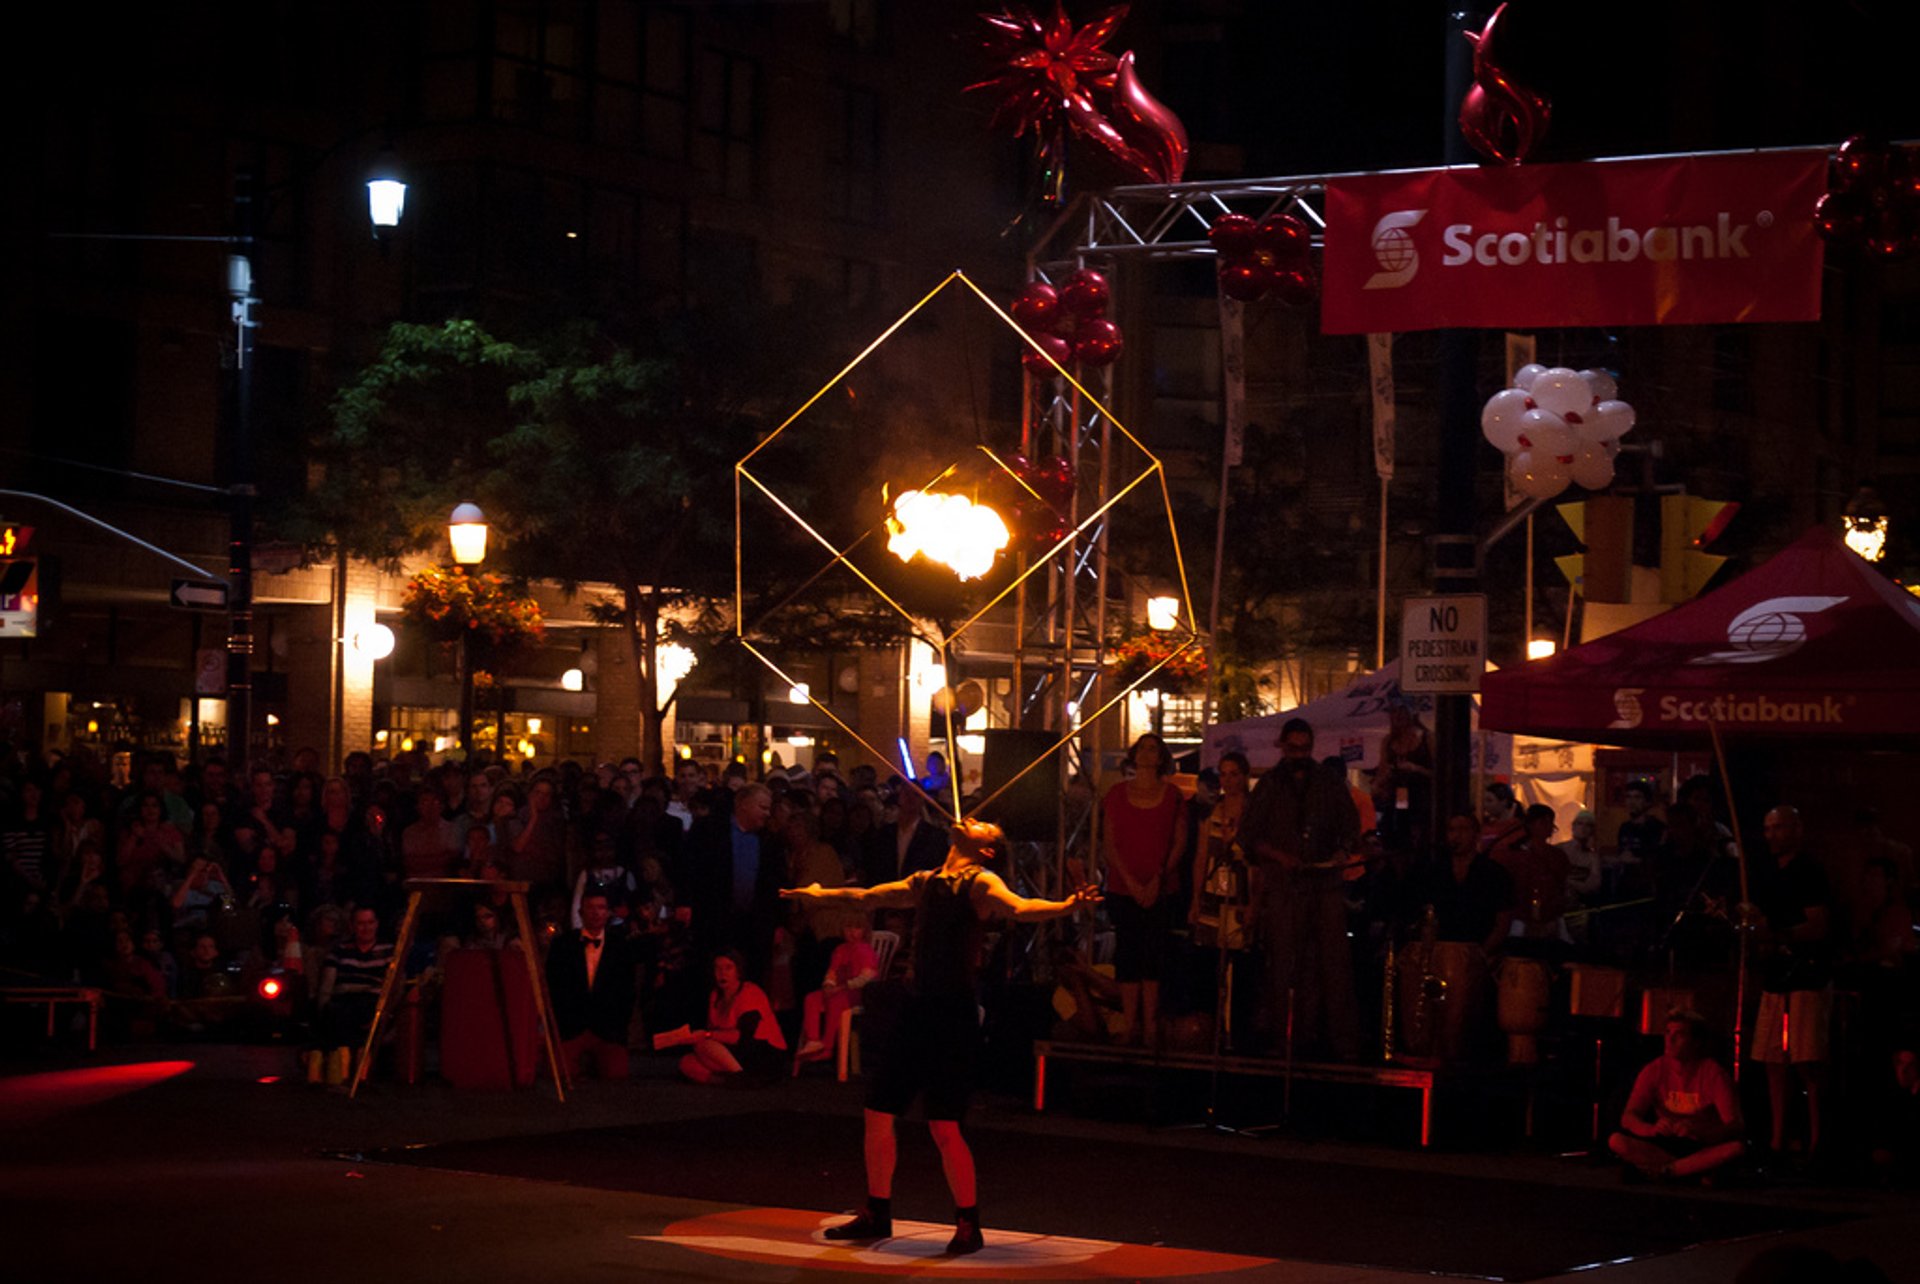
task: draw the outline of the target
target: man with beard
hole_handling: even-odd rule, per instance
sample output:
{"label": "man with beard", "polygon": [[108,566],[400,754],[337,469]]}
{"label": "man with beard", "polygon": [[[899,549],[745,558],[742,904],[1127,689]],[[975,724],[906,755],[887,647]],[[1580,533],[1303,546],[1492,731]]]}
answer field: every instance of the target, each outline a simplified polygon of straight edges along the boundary
{"label": "man with beard", "polygon": [[1296,1043],[1324,1047],[1336,1057],[1351,1060],[1359,1054],[1359,1031],[1344,899],[1344,871],[1358,849],[1359,819],[1344,773],[1313,759],[1314,732],[1307,721],[1295,717],[1284,724],[1280,737],[1281,762],[1259,780],[1250,797],[1240,831],[1242,846],[1256,862],[1260,921],[1269,961],[1269,1018],[1278,1031],[1292,1030]]}

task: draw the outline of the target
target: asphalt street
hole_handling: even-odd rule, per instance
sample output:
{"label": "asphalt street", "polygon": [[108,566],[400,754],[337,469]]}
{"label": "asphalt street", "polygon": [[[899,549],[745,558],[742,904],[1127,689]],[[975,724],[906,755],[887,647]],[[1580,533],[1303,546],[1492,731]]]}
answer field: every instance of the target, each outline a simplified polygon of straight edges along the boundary
{"label": "asphalt street", "polygon": [[[20,1280],[518,1280],[566,1272],[570,1280],[820,1280],[879,1274],[986,1279],[1202,1278],[1318,1284],[1431,1279],[1478,1242],[1558,1238],[1528,1254],[1470,1253],[1479,1265],[1583,1258],[1549,1279],[1605,1284],[1731,1279],[1756,1252],[1791,1241],[1875,1261],[1894,1281],[1920,1281],[1909,1254],[1915,1200],[1885,1193],[1810,1187],[1632,1194],[1661,1204],[1632,1205],[1609,1170],[1547,1156],[1432,1153],[1271,1137],[1258,1140],[1033,1113],[1007,1098],[986,1101],[976,1119],[990,1250],[977,1258],[941,1258],[946,1229],[931,1149],[920,1129],[903,1130],[900,1234],[867,1250],[829,1247],[815,1237],[820,1224],[858,1199],[859,1087],[814,1077],[751,1093],[696,1088],[673,1081],[664,1062],[649,1061],[629,1085],[583,1084],[564,1106],[547,1089],[489,1096],[375,1082],[356,1099],[296,1082],[292,1054],[279,1048],[200,1045],[0,1056],[0,1221]],[[1704,1201],[1680,1223],[1734,1236],[1690,1246],[1652,1235],[1632,1208],[1665,1215],[1667,1201]],[[1312,1250],[1298,1259],[1254,1249],[1295,1242]],[[1235,1197],[1193,1198],[1211,1176]]]}

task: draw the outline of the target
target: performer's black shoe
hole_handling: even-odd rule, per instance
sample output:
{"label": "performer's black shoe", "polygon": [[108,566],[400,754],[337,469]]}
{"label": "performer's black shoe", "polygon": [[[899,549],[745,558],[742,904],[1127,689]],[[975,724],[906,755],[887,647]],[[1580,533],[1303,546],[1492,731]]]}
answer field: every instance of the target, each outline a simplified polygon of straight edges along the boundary
{"label": "performer's black shoe", "polygon": [[855,1216],[850,1222],[827,1228],[823,1233],[824,1238],[834,1241],[867,1242],[888,1238],[893,1234],[890,1216],[877,1215],[871,1208]]}
{"label": "performer's black shoe", "polygon": [[968,1255],[979,1251],[985,1246],[979,1219],[977,1204],[957,1211],[955,1231],[944,1252],[949,1256]]}
{"label": "performer's black shoe", "polygon": [[980,1251],[984,1246],[984,1238],[981,1228],[976,1224],[964,1221],[957,1224],[954,1233],[945,1250],[946,1256],[958,1256],[971,1254]]}

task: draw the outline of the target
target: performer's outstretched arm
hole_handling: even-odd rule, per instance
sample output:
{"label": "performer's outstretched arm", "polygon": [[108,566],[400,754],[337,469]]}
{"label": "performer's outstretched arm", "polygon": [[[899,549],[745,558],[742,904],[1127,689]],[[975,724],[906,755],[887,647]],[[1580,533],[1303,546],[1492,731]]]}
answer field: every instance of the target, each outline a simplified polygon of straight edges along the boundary
{"label": "performer's outstretched arm", "polygon": [[854,904],[869,908],[912,908],[915,903],[915,887],[913,878],[867,888],[851,887],[826,888],[816,882],[805,887],[784,889],[779,894],[784,900],[827,900]]}
{"label": "performer's outstretched arm", "polygon": [[1090,884],[1080,887],[1066,899],[1058,901],[1023,897],[1011,890],[999,876],[989,871],[983,871],[974,881],[976,904],[984,898],[984,908],[1001,916],[1023,921],[1040,921],[1069,915],[1084,904],[1090,906],[1101,900],[1098,888]]}

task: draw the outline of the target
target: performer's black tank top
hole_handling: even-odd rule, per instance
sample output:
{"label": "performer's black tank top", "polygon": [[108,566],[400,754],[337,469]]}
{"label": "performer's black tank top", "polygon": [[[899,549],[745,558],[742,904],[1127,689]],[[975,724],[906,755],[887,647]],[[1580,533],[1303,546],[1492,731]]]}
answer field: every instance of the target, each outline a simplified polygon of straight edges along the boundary
{"label": "performer's black tank top", "polygon": [[973,995],[985,928],[971,901],[971,889],[980,870],[977,866],[957,875],[930,872],[922,886],[915,921],[913,989],[921,996]]}

